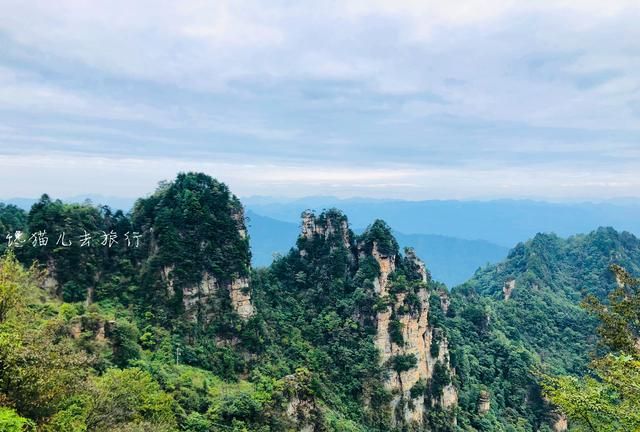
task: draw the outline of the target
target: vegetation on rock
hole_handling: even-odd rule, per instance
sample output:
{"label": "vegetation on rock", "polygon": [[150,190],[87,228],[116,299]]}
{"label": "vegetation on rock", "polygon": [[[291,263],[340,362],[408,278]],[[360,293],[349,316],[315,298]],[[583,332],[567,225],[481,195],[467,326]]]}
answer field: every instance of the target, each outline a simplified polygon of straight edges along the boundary
{"label": "vegetation on rock", "polygon": [[[296,431],[545,431],[557,426],[562,411],[576,430],[634,430],[639,427],[638,304],[637,281],[628,275],[640,273],[640,242],[633,235],[606,228],[565,240],[545,233],[515,247],[504,262],[478,270],[470,281],[451,290],[431,280],[427,270],[411,250],[401,251],[386,222],[374,221],[360,236],[351,232],[346,216],[336,209],[303,215],[303,229],[295,247],[268,267],[252,271],[242,206],[225,185],[203,174],[185,173],[138,202],[130,214],[88,204],[67,204],[44,195],[27,213],[13,206],[0,206],[0,228],[9,234],[22,229],[27,237],[47,231],[50,243],[45,247],[3,245],[0,267],[0,430],[85,431]],[[104,247],[97,238],[108,232],[142,232],[141,247]],[[59,232],[66,232],[76,245],[68,247],[55,241]],[[83,249],[77,244],[84,233],[94,233],[94,242]]]}

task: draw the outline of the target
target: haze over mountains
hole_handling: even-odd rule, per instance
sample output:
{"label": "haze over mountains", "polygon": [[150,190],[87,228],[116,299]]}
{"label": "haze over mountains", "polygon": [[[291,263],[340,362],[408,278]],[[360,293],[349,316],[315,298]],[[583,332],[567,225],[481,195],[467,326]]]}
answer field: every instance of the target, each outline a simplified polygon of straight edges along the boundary
{"label": "haze over mountains", "polygon": [[350,215],[350,222],[356,232],[361,232],[374,217],[388,222],[401,246],[412,246],[427,264],[434,278],[451,287],[464,282],[479,268],[489,263],[495,263],[505,258],[509,249],[541,232],[556,234],[563,237],[590,232],[602,226],[610,226],[622,231],[640,234],[640,201],[634,199],[596,203],[555,203],[525,200],[467,201],[413,201],[368,199],[364,198],[340,199],[333,197],[311,197],[294,200],[281,200],[265,197],[253,197],[242,200],[249,211],[249,230],[251,234],[254,260],[255,265],[269,265],[273,252],[285,253],[297,236],[300,213],[306,209],[320,210],[336,207]]}
{"label": "haze over mountains", "polygon": [[349,215],[351,224],[355,227],[364,227],[374,218],[384,219],[393,229],[403,233],[420,234],[435,234],[465,239],[481,239],[509,248],[532,237],[539,232],[552,232],[564,237],[579,233],[587,233],[601,226],[611,226],[618,229],[640,234],[640,200],[571,203],[556,203],[526,200],[465,201],[447,200],[407,201],[398,200],[350,199],[340,199],[333,197],[311,197],[288,201],[259,198],[243,198],[246,207],[256,213],[284,221],[297,222],[301,211],[306,209],[339,208]]}
{"label": "haze over mountains", "polygon": [[[393,232],[401,248],[408,247],[413,247],[418,255],[427,263],[433,278],[450,286],[460,284],[472,276],[476,269],[489,263],[495,263],[505,258],[509,249],[483,240],[468,240],[432,234],[406,234],[398,232]],[[261,267],[268,266],[272,262],[274,254],[285,255],[295,243],[300,231],[299,223],[286,222],[260,215],[252,211],[248,211],[248,228],[252,247],[253,265]],[[355,233],[361,233],[364,228],[354,228]]]}
{"label": "haze over mountains", "polygon": [[[554,233],[563,236],[590,232],[601,226],[609,226],[636,234],[640,234],[640,200],[634,199],[593,203],[555,203],[525,200],[465,201],[410,201],[361,198],[343,199],[319,196],[290,200],[262,196],[242,199],[247,211],[254,266],[266,266],[270,264],[275,253],[286,254],[297,238],[301,211],[308,209],[320,210],[337,207],[349,214],[353,230],[361,233],[374,217],[386,220],[393,229],[401,247],[412,246],[427,263],[434,279],[453,287],[467,280],[478,268],[504,259],[511,248],[541,232]],[[135,202],[133,198],[96,195],[83,195],[66,198],[67,202],[81,202],[87,199],[116,208],[129,210]],[[28,210],[36,198],[15,198],[4,201]]]}

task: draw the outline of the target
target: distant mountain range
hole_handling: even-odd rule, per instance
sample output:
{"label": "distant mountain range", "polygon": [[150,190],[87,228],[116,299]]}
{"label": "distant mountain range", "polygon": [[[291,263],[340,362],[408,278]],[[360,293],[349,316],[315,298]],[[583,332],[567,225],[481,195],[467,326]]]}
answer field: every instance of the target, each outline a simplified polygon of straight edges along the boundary
{"label": "distant mountain range", "polygon": [[[343,199],[321,196],[292,200],[264,197],[252,197],[243,199],[247,212],[254,266],[266,266],[270,264],[274,253],[285,254],[294,243],[299,233],[300,213],[307,209],[321,210],[336,207],[349,214],[353,230],[359,233],[377,218],[385,220],[392,228],[401,246],[412,246],[426,262],[434,278],[451,286],[459,284],[471,277],[477,268],[504,259],[510,248],[540,232],[554,233],[563,236],[589,232],[600,226],[608,226],[640,235],[640,201],[636,199],[596,203],[554,203],[524,200],[464,201],[418,201],[382,200],[362,198]],[[135,199],[97,195],[64,198],[68,202],[81,202],[89,198],[94,204],[104,204],[127,211],[133,206]],[[4,201],[28,210],[37,199],[29,198],[15,198]]]}
{"label": "distant mountain range", "polygon": [[[434,278],[451,286],[457,285],[469,279],[480,266],[500,261],[507,256],[508,248],[479,240],[466,240],[437,235],[419,234],[406,234],[398,232],[393,232],[401,247],[411,246],[415,249],[418,256],[425,261]],[[300,231],[299,224],[290,223],[263,216],[251,211],[247,211],[248,227],[251,240],[253,265],[263,267],[271,264],[274,254],[286,254],[295,243]],[[354,232],[361,233],[364,228],[355,228]]]}
{"label": "distant mountain range", "polygon": [[553,233],[565,237],[576,234],[590,232],[601,226],[610,226],[620,231],[625,230],[640,236],[640,200],[634,199],[593,203],[557,203],[523,200],[463,201],[411,201],[362,199],[340,199],[332,197],[310,197],[297,200],[279,201],[262,197],[243,199],[244,206],[258,214],[284,221],[297,223],[301,212],[307,209],[321,210],[336,207],[347,213],[353,227],[365,227],[377,218],[385,220],[394,230],[405,233],[432,234],[463,239],[479,239],[510,248],[540,232]]}

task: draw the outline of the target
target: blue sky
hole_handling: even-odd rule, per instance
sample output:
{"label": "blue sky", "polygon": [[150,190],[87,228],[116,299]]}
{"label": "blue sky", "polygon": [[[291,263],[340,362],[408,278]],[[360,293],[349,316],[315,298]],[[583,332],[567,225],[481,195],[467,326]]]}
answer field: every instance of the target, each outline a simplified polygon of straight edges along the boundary
{"label": "blue sky", "polygon": [[294,196],[317,195],[388,197],[411,199],[452,198],[535,198],[563,200],[640,196],[640,7],[637,1],[429,1],[252,2],[238,1],[1,1],[0,32],[0,197],[36,196],[45,191],[58,197],[91,193],[132,197],[151,192],[158,181],[186,170],[205,171],[230,184],[236,194]]}

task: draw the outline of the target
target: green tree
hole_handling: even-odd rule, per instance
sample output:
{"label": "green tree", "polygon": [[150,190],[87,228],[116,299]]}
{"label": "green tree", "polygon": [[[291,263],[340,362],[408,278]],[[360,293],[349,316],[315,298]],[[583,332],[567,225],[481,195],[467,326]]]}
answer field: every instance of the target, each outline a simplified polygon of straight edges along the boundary
{"label": "green tree", "polygon": [[608,352],[591,363],[591,375],[581,378],[566,376],[555,377],[549,376],[544,377],[543,388],[550,401],[560,407],[570,418],[576,429],[590,431],[635,431],[640,429],[640,351],[638,347],[638,319],[640,315],[640,281],[631,277],[622,267],[614,265],[610,267],[616,278],[619,287],[611,292],[607,303],[602,303],[592,295],[585,299],[584,306],[601,320],[598,329],[601,344]]}
{"label": "green tree", "polygon": [[13,311],[25,302],[25,298],[30,294],[30,278],[35,275],[32,271],[31,275],[17,260],[12,251],[8,251],[0,260],[0,323],[4,322],[7,318],[9,313]]}
{"label": "green tree", "polygon": [[18,415],[14,410],[6,407],[0,407],[0,431],[7,432],[23,432],[30,429],[34,427],[33,423],[27,419]]}
{"label": "green tree", "polygon": [[138,368],[123,369],[110,369],[101,377],[93,379],[89,393],[87,421],[87,429],[93,431],[106,431],[119,430],[126,425],[133,424],[140,425],[146,423],[153,425],[158,429],[175,427],[176,421],[173,410],[175,403],[171,397],[161,389],[158,383],[154,381],[150,374]]}

